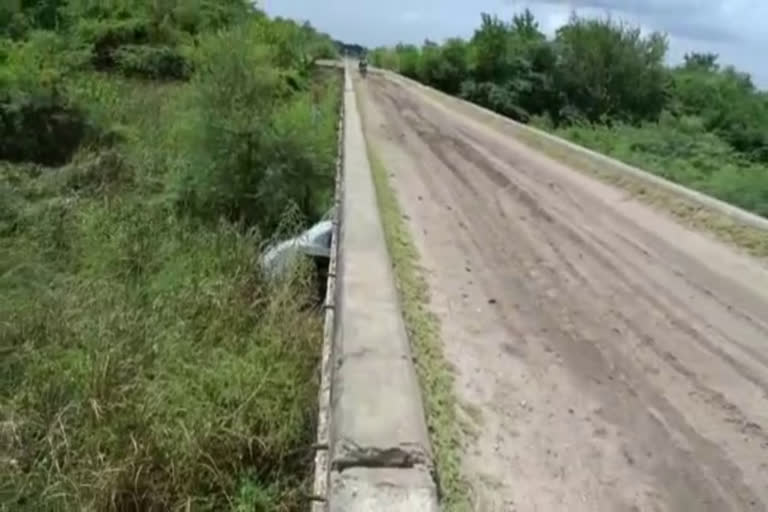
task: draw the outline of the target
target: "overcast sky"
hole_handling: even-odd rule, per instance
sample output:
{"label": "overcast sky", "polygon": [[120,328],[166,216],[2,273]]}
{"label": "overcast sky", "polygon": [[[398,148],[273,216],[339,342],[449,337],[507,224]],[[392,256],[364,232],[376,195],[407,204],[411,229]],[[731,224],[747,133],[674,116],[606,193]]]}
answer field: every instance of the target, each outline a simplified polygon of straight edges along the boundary
{"label": "overcast sky", "polygon": [[584,16],[603,16],[608,14],[640,26],[646,31],[657,30],[668,33],[670,42],[669,60],[678,63],[688,51],[713,52],[719,54],[721,64],[732,64],[741,70],[750,72],[761,87],[768,88],[768,0],[536,0],[528,1],[506,0],[262,0],[268,13],[309,21],[315,26],[346,42],[362,44],[369,47],[406,42],[420,43],[427,37],[437,41],[453,36],[469,37],[480,23],[480,12],[494,13],[506,19],[526,7],[530,8],[546,33],[550,35],[567,20],[573,10]]}

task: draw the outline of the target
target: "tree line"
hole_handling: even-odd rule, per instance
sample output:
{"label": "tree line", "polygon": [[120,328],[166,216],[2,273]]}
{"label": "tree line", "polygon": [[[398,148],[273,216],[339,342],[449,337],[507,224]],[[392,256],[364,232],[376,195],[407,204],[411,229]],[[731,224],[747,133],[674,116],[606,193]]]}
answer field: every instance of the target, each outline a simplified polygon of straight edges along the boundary
{"label": "tree line", "polygon": [[670,117],[714,135],[723,140],[741,156],[753,162],[768,163],[768,95],[757,88],[749,74],[719,64],[717,55],[709,53],[688,53],[680,65],[669,67],[665,64],[669,41],[664,33],[643,34],[639,28],[610,18],[592,19],[574,15],[549,39],[542,31],[533,14],[526,9],[507,22],[494,15],[482,14],[481,23],[470,39],[450,38],[440,44],[427,39],[422,46],[406,44],[374,49],[370,54],[374,65],[390,69],[523,122],[533,122],[557,128],[583,124],[610,126],[615,123],[637,125]]}

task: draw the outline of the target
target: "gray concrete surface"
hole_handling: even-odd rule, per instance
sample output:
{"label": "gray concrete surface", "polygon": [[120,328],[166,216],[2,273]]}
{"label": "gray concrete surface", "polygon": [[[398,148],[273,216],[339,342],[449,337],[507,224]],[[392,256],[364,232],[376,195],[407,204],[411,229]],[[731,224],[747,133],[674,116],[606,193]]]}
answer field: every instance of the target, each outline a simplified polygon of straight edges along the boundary
{"label": "gray concrete surface", "polygon": [[316,496],[322,508],[333,511],[438,511],[437,489],[433,477],[433,465],[420,390],[413,366],[409,343],[401,313],[390,260],[378,209],[370,165],[353,87],[347,70],[345,82],[343,170],[336,277],[335,330],[330,373],[330,397],[328,479],[322,473],[316,480],[316,489],[327,490],[327,496]]}
{"label": "gray concrete surface", "polygon": [[342,176],[343,172],[344,138],[344,107],[342,103],[340,110],[338,129],[338,141],[335,182],[334,209],[332,237],[324,308],[325,312],[320,373],[320,388],[318,394],[318,413],[315,462],[315,472],[313,486],[313,501],[311,507],[311,512],[323,512],[327,509],[330,463],[329,445],[330,441],[330,407],[333,361],[333,347],[336,329],[336,287],[339,223],[343,190]]}
{"label": "gray concrete surface", "polygon": [[715,211],[754,229],[768,231],[768,219],[764,218],[722,201],[672,182],[639,168],[624,163],[620,161],[530,126],[523,124],[467,101],[449,95],[411,79],[387,70],[377,69],[371,71],[383,74],[393,80],[403,82],[427,90],[432,94],[440,96],[442,100],[461,106],[462,112],[476,118],[481,117],[498,120],[519,130],[535,136],[578,154],[600,164],[603,168],[632,177],[646,183],[676,194],[705,208]]}
{"label": "gray concrete surface", "polygon": [[329,512],[378,512],[382,511],[435,512],[439,510],[435,496],[434,484],[429,473],[422,468],[401,469],[397,468],[353,468],[335,477],[332,486],[334,499]]}

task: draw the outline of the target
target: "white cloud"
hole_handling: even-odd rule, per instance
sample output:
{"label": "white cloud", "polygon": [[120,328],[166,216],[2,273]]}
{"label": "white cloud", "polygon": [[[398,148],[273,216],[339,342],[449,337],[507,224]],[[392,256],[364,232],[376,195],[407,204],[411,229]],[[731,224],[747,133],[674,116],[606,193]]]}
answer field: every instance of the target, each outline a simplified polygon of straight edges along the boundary
{"label": "white cloud", "polygon": [[768,87],[768,69],[764,65],[764,55],[768,47],[768,31],[765,24],[768,19],[768,0],[388,0],[384,2],[369,0],[267,0],[266,7],[268,12],[307,20],[342,40],[373,46],[402,42],[421,43],[427,38],[438,41],[454,36],[470,37],[480,21],[480,12],[494,13],[507,19],[525,7],[530,7],[545,33],[551,36],[559,26],[566,23],[573,9],[582,15],[601,16],[609,14],[641,27],[645,33],[656,30],[668,33],[670,44],[669,60],[678,63],[684,54],[691,51],[719,53],[721,62],[752,73],[758,84]]}

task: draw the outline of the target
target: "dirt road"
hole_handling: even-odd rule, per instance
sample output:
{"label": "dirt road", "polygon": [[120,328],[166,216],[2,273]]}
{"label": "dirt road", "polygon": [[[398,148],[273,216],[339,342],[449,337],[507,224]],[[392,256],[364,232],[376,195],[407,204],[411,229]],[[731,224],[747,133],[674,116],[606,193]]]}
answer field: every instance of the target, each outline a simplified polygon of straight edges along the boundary
{"label": "dirt road", "polygon": [[618,190],[551,161],[515,141],[433,102],[416,87],[399,85],[375,74],[359,86],[367,136],[388,169],[421,256],[432,294],[432,307],[440,318],[446,355],[456,370],[456,393],[478,428],[466,436],[464,461],[478,511],[768,511],[768,269],[706,236],[689,231]]}

